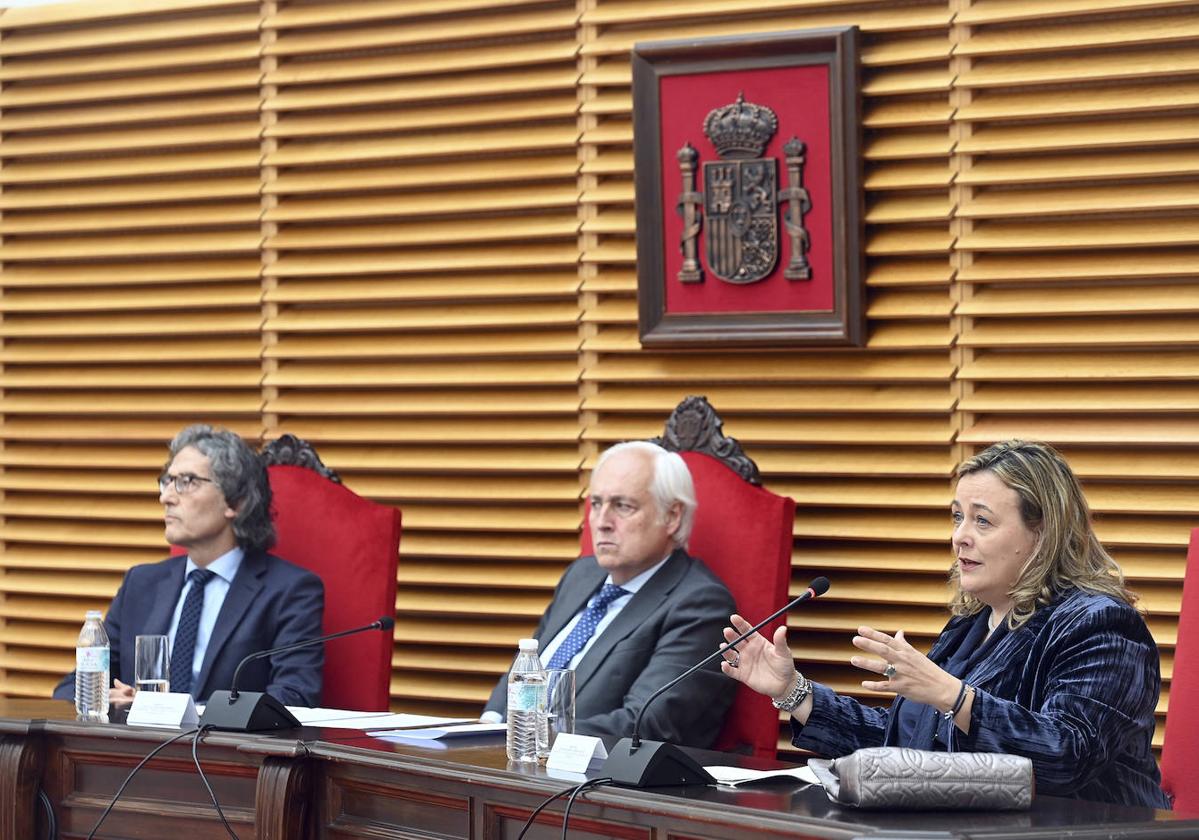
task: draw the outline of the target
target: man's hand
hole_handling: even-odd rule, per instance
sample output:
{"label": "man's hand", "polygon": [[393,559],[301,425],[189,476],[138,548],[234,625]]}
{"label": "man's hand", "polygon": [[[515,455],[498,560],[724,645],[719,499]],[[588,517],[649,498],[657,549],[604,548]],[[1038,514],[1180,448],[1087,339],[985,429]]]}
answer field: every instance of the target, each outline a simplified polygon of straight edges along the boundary
{"label": "man's hand", "polygon": [[110,705],[127,705],[132,703],[136,692],[135,688],[123,683],[118,679],[114,679],[114,685],[109,692],[109,699]]}

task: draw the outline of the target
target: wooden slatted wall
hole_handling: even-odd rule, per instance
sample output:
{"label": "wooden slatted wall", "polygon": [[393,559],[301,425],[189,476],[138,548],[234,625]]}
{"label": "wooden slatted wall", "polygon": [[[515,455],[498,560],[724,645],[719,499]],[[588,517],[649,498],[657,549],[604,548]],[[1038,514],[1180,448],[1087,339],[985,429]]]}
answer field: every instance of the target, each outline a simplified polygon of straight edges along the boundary
{"label": "wooden slatted wall", "polygon": [[155,480],[166,454],[164,443],[182,426],[202,416],[256,439],[262,434],[260,346],[259,10],[254,2],[139,3],[134,17],[111,3],[7,11],[0,19],[0,228],[3,419],[0,425],[3,501],[0,609],[4,692],[44,696],[71,661],[70,651],[85,609],[105,607],[127,566],[165,556]]}
{"label": "wooden slatted wall", "polygon": [[[152,483],[167,437],[194,418],[224,423],[253,438],[289,431],[310,439],[355,491],[404,509],[398,637],[428,640],[395,656],[394,705],[456,714],[475,710],[576,550],[580,495],[596,453],[611,441],[657,434],[668,411],[687,393],[706,393],[778,491],[797,498],[793,589],[822,572],[835,582],[826,600],[792,619],[793,641],[810,676],[857,693],[848,634],[865,620],[927,643],[944,622],[950,475],[956,461],[993,439],[1023,434],[1060,443],[1086,478],[1102,530],[1143,595],[1169,676],[1186,536],[1199,506],[1194,345],[1196,153],[1196,0],[513,0],[99,1],[0,14],[0,414],[3,550],[0,554],[0,694],[41,695],[64,668],[83,608],[103,605],[128,565],[160,556],[161,534]],[[857,24],[863,31],[868,339],[862,351],[641,352],[637,339],[629,50],[636,41]]]}
{"label": "wooden slatted wall", "polygon": [[270,200],[265,276],[270,315],[265,326],[267,425],[310,439],[354,490],[403,508],[398,637],[423,641],[397,655],[392,697],[403,707],[473,712],[511,658],[514,642],[536,621],[567,558],[576,552],[579,515],[576,86],[576,17],[573,2],[505,2],[474,0],[350,4],[330,1],[283,4],[266,18],[267,60],[265,190]]}
{"label": "wooden slatted wall", "polygon": [[957,16],[963,31],[954,54],[960,58],[957,162],[961,232],[956,245],[960,262],[961,432],[957,438],[965,447],[1020,434],[1057,442],[1083,477],[1097,516],[1097,529],[1143,598],[1151,629],[1162,648],[1166,706],[1188,531],[1199,521],[1199,391],[1197,250],[1199,225],[1199,10],[1194,3],[1087,0],[1046,4],[1016,0],[981,0]]}

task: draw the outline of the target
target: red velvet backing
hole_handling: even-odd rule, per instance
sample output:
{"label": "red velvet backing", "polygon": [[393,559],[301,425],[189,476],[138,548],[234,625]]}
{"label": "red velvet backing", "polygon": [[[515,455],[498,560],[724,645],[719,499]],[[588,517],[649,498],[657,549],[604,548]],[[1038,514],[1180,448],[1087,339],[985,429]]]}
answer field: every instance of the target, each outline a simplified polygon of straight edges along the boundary
{"label": "red velvet backing", "polygon": [[1164,790],[1174,797],[1174,810],[1194,816],[1199,815],[1199,736],[1199,655],[1199,529],[1195,529],[1191,535],[1174,660],[1173,677],[1170,684],[1169,710],[1164,735],[1161,766]]}
{"label": "red velvet backing", "polygon": [[[272,507],[278,538],[272,552],[319,575],[325,586],[324,632],[328,634],[368,624],[383,616],[395,616],[398,554],[402,517],[399,509],[372,502],[304,467],[278,465],[268,468],[274,499]],[[326,643],[322,704],[327,707],[369,711],[388,710],[393,633],[368,632]]]}
{"label": "red velvet backing", "polygon": [[[814,63],[781,67],[764,67],[694,73],[668,73],[660,77],[661,175],[662,180],[664,269],[667,313],[816,312],[831,310],[835,305],[833,272],[834,232],[839,211],[833,204],[832,134],[829,65]],[[721,160],[702,128],[709,111],[734,103],[740,93],[750,102],[771,107],[776,113],[778,128],[763,154],[778,161],[778,188],[788,183],[783,146],[794,136],[806,144],[802,183],[813,199],[803,221],[813,245],[806,255],[813,271],[810,281],[785,280],[783,271],[791,257],[791,243],[782,224],[776,223],[779,242],[778,260],[772,273],[754,284],[723,283],[709,272],[704,283],[686,284],[674,282],[683,260],[680,244],[684,220],[674,207],[682,185],[676,152],[687,142],[699,152],[695,190],[704,191],[704,164]],[[701,264],[709,269],[706,243],[711,229],[705,221],[706,230],[699,241]]]}
{"label": "red velvet backing", "polygon": [[[739,613],[753,624],[781,607],[788,600],[795,501],[748,483],[715,458],[699,453],[685,451],[682,455],[692,473],[699,505],[689,545],[691,555],[698,557],[724,581],[734,597]],[[748,747],[755,756],[772,757],[777,753],[780,717],[769,701],[741,684],[715,748],[727,751],[743,751]],[[589,529],[584,522],[582,548],[584,555],[592,552]],[[783,621],[779,618],[763,631],[770,635]]]}

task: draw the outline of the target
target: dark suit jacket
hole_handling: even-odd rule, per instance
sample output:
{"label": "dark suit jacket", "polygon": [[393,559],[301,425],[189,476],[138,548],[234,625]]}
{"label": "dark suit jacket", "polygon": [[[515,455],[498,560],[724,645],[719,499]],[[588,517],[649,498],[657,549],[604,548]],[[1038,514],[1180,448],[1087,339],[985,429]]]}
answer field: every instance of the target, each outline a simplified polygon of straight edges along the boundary
{"label": "dark suit jacket", "polygon": [[[247,551],[219,612],[193,694],[203,702],[215,690],[229,690],[236,665],[245,655],[322,635],[324,586],[317,576],[275,556],[259,551]],[[183,588],[186,556],[175,556],[158,563],[135,566],[128,571],[106,614],[105,626],[110,642],[110,670],[112,675],[133,686],[135,637],[140,634],[167,634],[176,603]],[[240,674],[238,688],[267,693],[287,705],[318,706],[320,698],[324,647],[317,645],[249,663]],[[60,699],[74,699],[74,671],[58,683],[53,696]]]}
{"label": "dark suit jacket", "polygon": [[[679,548],[634,596],[596,640],[576,668],[576,733],[602,737],[607,744],[631,734],[634,718],[650,694],[717,649],[723,638],[721,632],[735,606],[727,587],[700,561]],[[642,737],[697,747],[708,747],[714,743],[734,695],[736,683],[724,676],[714,661],[654,701],[647,710],[639,733]],[[591,555],[577,559],[565,572],[534,635],[545,644],[554,638],[603,583],[608,574]],[[485,709],[503,714],[506,709],[507,674],[503,675],[493,691]]]}
{"label": "dark suit jacket", "polygon": [[[952,727],[953,750],[1024,755],[1033,761],[1037,792],[1114,803],[1169,808],[1151,746],[1160,683],[1158,649],[1138,611],[1113,597],[1072,590],[1036,612],[1025,625],[997,640],[993,650],[973,666],[963,679],[976,689],[968,735]],[[812,713],[803,727],[793,721],[794,745],[830,756],[842,756],[862,747],[897,744],[898,728],[896,710],[904,700],[897,697],[890,709],[871,708],[816,685]],[[970,627],[971,617],[951,619],[928,654],[934,662],[943,663]]]}

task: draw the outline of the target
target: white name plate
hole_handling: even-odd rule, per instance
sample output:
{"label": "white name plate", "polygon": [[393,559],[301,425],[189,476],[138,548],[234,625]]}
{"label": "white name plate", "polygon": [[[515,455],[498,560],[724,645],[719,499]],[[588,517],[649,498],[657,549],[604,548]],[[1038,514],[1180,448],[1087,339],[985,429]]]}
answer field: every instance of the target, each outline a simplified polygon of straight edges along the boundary
{"label": "white name plate", "polygon": [[162,693],[143,691],[137,691],[126,721],[128,725],[179,728],[197,726],[199,719],[193,696],[185,693]]}
{"label": "white name plate", "polygon": [[555,741],[546,765],[547,769],[578,773],[584,773],[592,763],[606,759],[608,754],[600,738],[575,734],[560,733],[556,736]]}

